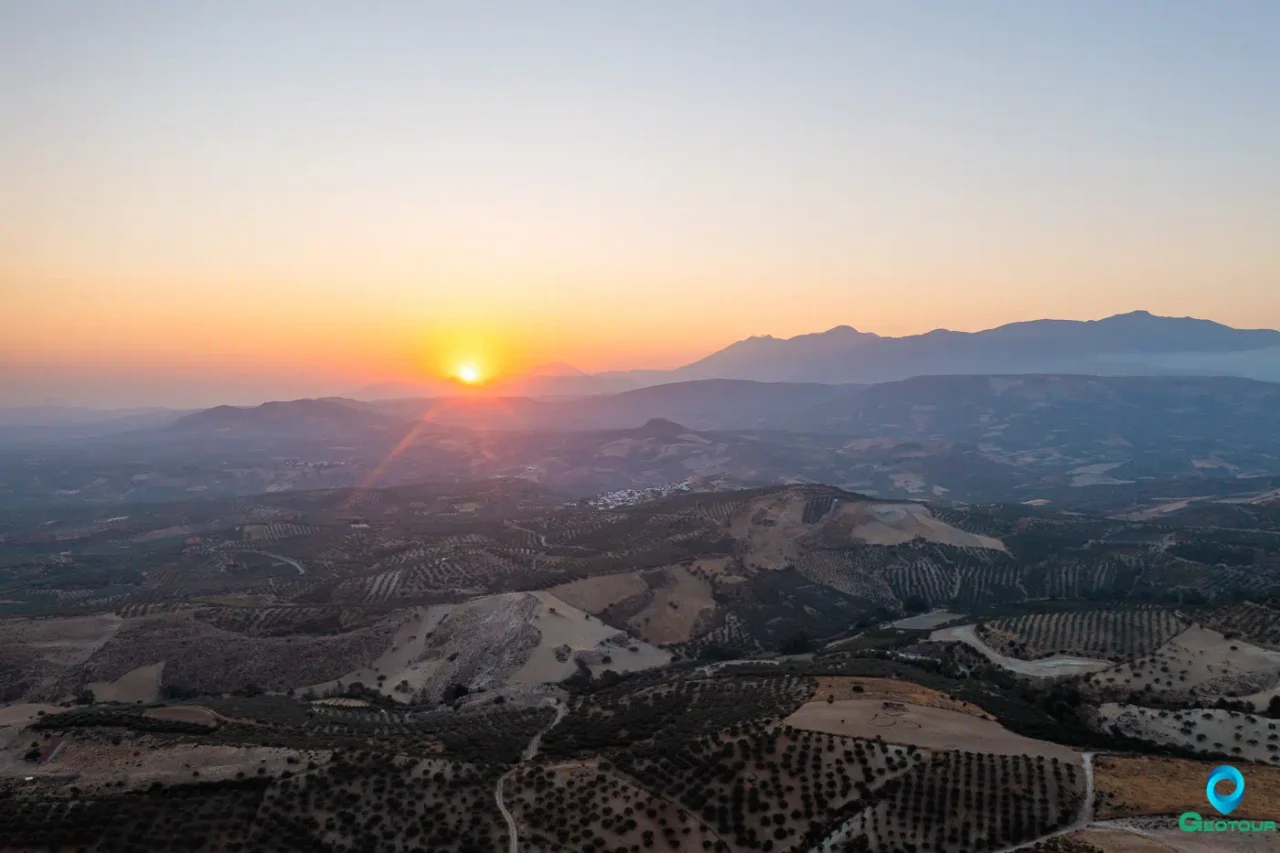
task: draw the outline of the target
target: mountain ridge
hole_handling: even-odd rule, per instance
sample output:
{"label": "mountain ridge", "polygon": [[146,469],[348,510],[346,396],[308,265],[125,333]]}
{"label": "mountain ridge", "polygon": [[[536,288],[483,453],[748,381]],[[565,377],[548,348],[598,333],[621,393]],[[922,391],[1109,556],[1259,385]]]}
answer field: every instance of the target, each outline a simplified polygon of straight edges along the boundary
{"label": "mountain ridge", "polygon": [[933,374],[1075,373],[1114,375],[1129,373],[1196,373],[1195,364],[1169,364],[1164,356],[1202,354],[1208,367],[1216,355],[1270,351],[1255,371],[1231,370],[1229,374],[1257,378],[1280,378],[1280,331],[1265,329],[1238,329],[1212,321],[1188,317],[1163,317],[1141,310],[1092,320],[1041,319],[1011,323],[976,332],[959,332],[940,328],[923,334],[892,337],[860,332],[848,325],[790,338],[756,337],[744,339],[670,372],[674,379],[718,378],[835,383],[875,383]]}
{"label": "mountain ridge", "polygon": [[[510,397],[556,398],[619,393],[685,381],[735,380],[833,385],[895,382],[915,376],[1032,374],[1230,376],[1269,381],[1280,381],[1280,331],[1269,329],[1240,329],[1200,318],[1159,316],[1143,309],[1091,320],[1039,319],[1014,322],[975,332],[936,329],[916,335],[884,336],[845,324],[788,338],[766,334],[747,337],[681,366],[667,370],[639,369],[594,373],[535,370],[490,383],[487,390]],[[348,396],[363,399],[437,395],[445,390],[424,382],[418,389],[371,385]]]}

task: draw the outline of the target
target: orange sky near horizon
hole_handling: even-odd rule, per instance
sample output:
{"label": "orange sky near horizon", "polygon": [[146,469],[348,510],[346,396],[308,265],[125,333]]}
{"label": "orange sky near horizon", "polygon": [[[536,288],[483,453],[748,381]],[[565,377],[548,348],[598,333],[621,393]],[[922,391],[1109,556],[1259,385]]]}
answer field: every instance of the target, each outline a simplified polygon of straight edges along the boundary
{"label": "orange sky near horizon", "polygon": [[986,328],[1033,318],[1091,319],[1138,309],[1247,327],[1280,327],[1280,165],[1274,140],[1280,137],[1280,58],[1270,37],[1280,13],[1264,4],[1227,12],[1199,3],[1147,11],[1141,5],[764,3],[510,4],[497,13],[485,4],[250,2],[154,4],[52,0],[0,5],[0,405],[46,399],[121,402],[271,398],[452,373],[466,360],[491,378],[558,361],[589,371],[676,367],[751,335],[795,336],[844,324],[885,335]]}
{"label": "orange sky near horizon", "polygon": [[679,366],[749,335],[793,336],[844,324],[886,335],[916,334],[943,327],[967,332],[1035,318],[1091,319],[1140,308],[1160,314],[1201,316],[1241,327],[1280,326],[1280,305],[1267,283],[1280,278],[1278,253],[1259,251],[1262,236],[1240,231],[1173,240],[1132,227],[1120,238],[1077,252],[1070,229],[1051,236],[995,221],[957,221],[949,234],[913,233],[909,222],[886,217],[871,233],[830,234],[831,222],[778,234],[774,242],[740,246],[735,229],[686,223],[661,230],[593,224],[583,219],[538,224],[536,241],[520,237],[515,221],[496,216],[470,246],[453,241],[445,223],[429,248],[410,238],[395,243],[339,205],[320,213],[328,227],[306,236],[282,209],[279,220],[263,221],[267,233],[212,229],[208,219],[233,213],[215,209],[144,211],[118,197],[79,222],[28,220],[0,234],[0,281],[8,310],[0,314],[0,363],[55,366],[93,364],[131,369],[217,370],[219,364],[329,372],[374,379],[452,372],[462,360],[479,362],[488,377],[515,372],[546,362],[568,362],[586,371]]}
{"label": "orange sky near horizon", "polygon": [[[212,267],[202,259],[156,267],[147,251],[90,254],[78,241],[80,266],[72,267],[50,253],[4,253],[0,271],[10,307],[0,318],[0,362],[13,368],[58,370],[85,367],[161,375],[185,372],[216,375],[227,367],[374,382],[453,374],[463,361],[478,363],[486,379],[527,370],[545,362],[566,362],[586,371],[677,367],[752,334],[788,337],[846,324],[885,335],[917,334],[938,328],[972,331],[1039,317],[1091,319],[1143,307],[1160,314],[1200,316],[1243,327],[1280,325],[1280,311],[1259,284],[1251,288],[1248,261],[1170,247],[1165,251],[1110,259],[1099,252],[1036,270],[1033,258],[989,268],[984,248],[975,246],[969,256],[911,256],[905,252],[846,260],[815,257],[807,264],[763,263],[757,251],[752,265],[712,252],[677,254],[652,245],[639,254],[650,261],[636,264],[631,253],[613,260],[565,255],[556,266],[496,262],[483,250],[468,258],[383,252],[381,270],[359,269],[372,254],[318,241],[311,262],[289,270],[285,249],[255,265],[245,247],[231,242],[207,253],[227,259]],[[1198,282],[1232,276],[1255,297],[1214,303]],[[1005,262],[1025,253],[1005,250]],[[500,254],[500,236],[487,249]]]}

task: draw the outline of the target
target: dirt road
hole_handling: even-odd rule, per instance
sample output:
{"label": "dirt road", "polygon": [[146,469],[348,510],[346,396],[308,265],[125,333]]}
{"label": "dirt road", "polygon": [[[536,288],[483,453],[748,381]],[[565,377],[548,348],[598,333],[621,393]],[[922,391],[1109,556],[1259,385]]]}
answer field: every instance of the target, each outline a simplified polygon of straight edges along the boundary
{"label": "dirt road", "polygon": [[990,661],[1019,674],[1040,677],[1066,676],[1102,671],[1113,668],[1113,663],[1093,659],[1057,656],[1030,661],[1019,660],[998,653],[983,642],[976,634],[973,624],[936,630],[929,636],[932,642],[962,642],[974,648]]}
{"label": "dirt road", "polygon": [[1094,815],[1094,808],[1093,804],[1095,791],[1093,761],[1095,753],[1087,752],[1081,754],[1085,778],[1085,791],[1084,800],[1079,817],[1070,824],[1041,837],[1004,848],[994,853],[1012,853],[1012,851],[1029,849],[1047,840],[1081,830],[1093,823]]}
{"label": "dirt road", "polygon": [[535,734],[525,749],[520,763],[514,766],[500,777],[495,787],[495,802],[507,825],[509,838],[508,853],[518,853],[518,828],[514,817],[505,805],[503,793],[504,784],[508,777],[515,773],[523,763],[531,761],[537,757],[543,735],[557,725],[567,713],[568,709],[567,701],[556,700],[556,711],[554,719]]}
{"label": "dirt road", "polygon": [[285,563],[293,567],[301,575],[305,575],[306,571],[302,564],[297,560],[289,557],[269,552],[257,550],[243,550],[242,553],[250,553],[270,557]]}
{"label": "dirt road", "polygon": [[522,526],[512,521],[504,521],[505,525],[510,528],[533,535],[539,540],[540,545],[544,548],[549,548],[545,534],[539,532]]}

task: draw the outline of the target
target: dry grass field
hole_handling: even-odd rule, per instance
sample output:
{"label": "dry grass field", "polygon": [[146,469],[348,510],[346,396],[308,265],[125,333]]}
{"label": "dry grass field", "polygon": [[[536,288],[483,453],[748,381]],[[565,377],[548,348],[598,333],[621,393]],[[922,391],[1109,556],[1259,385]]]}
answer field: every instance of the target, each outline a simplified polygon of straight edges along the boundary
{"label": "dry grass field", "polygon": [[887,700],[943,709],[986,719],[992,719],[988,714],[975,705],[951,697],[937,691],[911,682],[895,679],[843,676],[817,676],[814,697],[815,702],[825,702],[829,696],[837,700],[850,699]]}
{"label": "dry grass field", "polygon": [[704,632],[713,624],[717,608],[711,584],[700,572],[696,574],[683,566],[675,565],[657,569],[584,579],[552,588],[549,592],[569,604],[602,619],[610,624],[626,629],[647,642],[657,645],[666,645],[685,642]]}
{"label": "dry grass field", "polygon": [[871,739],[879,737],[887,742],[940,750],[964,750],[1001,755],[1037,755],[1078,763],[1080,754],[1068,747],[1028,738],[1009,731],[995,721],[974,716],[968,713],[876,699],[845,699],[831,702],[821,701],[807,703],[786,719],[786,723],[795,728],[838,735]]}
{"label": "dry grass field", "polygon": [[154,702],[159,696],[161,681],[165,663],[161,662],[140,666],[126,673],[118,679],[108,682],[91,682],[85,686],[93,692],[95,700],[101,702],[145,703]]}
{"label": "dry grass field", "polygon": [[621,633],[548,593],[533,593],[539,604],[533,625],[539,636],[539,642],[531,651],[526,663],[509,678],[513,683],[539,683],[560,681],[572,675],[577,667],[576,661],[581,660],[596,674],[610,669],[619,672],[630,672],[660,666],[670,661],[670,653]]}
{"label": "dry grass field", "polygon": [[897,545],[917,538],[948,545],[1006,551],[1003,542],[997,538],[966,532],[934,517],[928,508],[919,504],[860,503],[843,504],[832,523],[847,525],[853,538],[877,545]]}
{"label": "dry grass field", "polygon": [[[1106,819],[1194,811],[1204,814],[1209,808],[1205,798],[1205,786],[1209,773],[1219,762],[1150,757],[1103,756],[1094,759],[1095,788],[1097,795],[1097,819]],[[1265,820],[1276,819],[1280,814],[1280,768],[1245,767],[1246,795],[1232,817]]]}
{"label": "dry grass field", "polygon": [[1062,849],[1054,853],[1266,853],[1280,852],[1280,837],[1272,833],[1244,834],[1236,833],[1221,837],[1211,834],[1186,833],[1174,825],[1154,827],[1115,828],[1108,826],[1096,826],[1065,836]]}
{"label": "dry grass field", "polygon": [[765,569],[780,569],[795,562],[800,553],[798,542],[808,535],[829,542],[863,542],[874,545],[898,545],[917,539],[954,546],[1005,551],[1004,543],[997,538],[965,532],[935,517],[928,508],[920,504],[883,503],[863,500],[833,502],[828,498],[820,512],[815,512],[812,499],[802,493],[788,491],[761,496],[747,502],[730,517],[728,524],[730,534],[743,543],[747,566]]}
{"label": "dry grass field", "polygon": [[87,734],[54,735],[63,741],[62,747],[51,760],[41,764],[29,763],[21,758],[31,742],[41,741],[45,735],[28,730],[20,740],[0,752],[0,776],[33,776],[39,779],[65,779],[69,773],[76,776],[76,785],[83,789],[145,789],[154,782],[173,784],[227,780],[265,775],[276,776],[288,769],[296,769],[312,761],[321,764],[330,759],[328,750],[301,751],[279,748],[177,743],[150,735],[137,735],[109,740]]}
{"label": "dry grass field", "polygon": [[0,701],[38,696],[51,686],[64,671],[82,664],[118,633],[125,621],[118,616],[106,613],[92,616],[36,619],[17,618],[0,620]]}
{"label": "dry grass field", "polygon": [[23,726],[35,719],[42,711],[46,714],[56,713],[64,709],[55,705],[40,703],[23,703],[0,708],[0,727]]}
{"label": "dry grass field", "polygon": [[197,706],[167,706],[165,707],[149,708],[143,711],[143,716],[155,719],[193,723],[208,726],[214,726],[226,719],[208,708]]}
{"label": "dry grass field", "polygon": [[594,615],[599,615],[614,605],[645,594],[649,588],[642,578],[640,572],[627,572],[582,579],[554,587],[548,591],[575,607]]}
{"label": "dry grass field", "polygon": [[657,645],[663,645],[688,641],[709,627],[717,610],[710,583],[680,566],[675,566],[654,572],[645,573],[646,580],[650,582],[651,596],[645,607],[627,621],[627,627],[646,640]]}
{"label": "dry grass field", "polygon": [[768,569],[780,569],[794,562],[799,552],[796,542],[810,527],[803,522],[806,502],[805,496],[787,491],[758,497],[738,509],[728,521],[730,534],[744,544],[749,567]]}

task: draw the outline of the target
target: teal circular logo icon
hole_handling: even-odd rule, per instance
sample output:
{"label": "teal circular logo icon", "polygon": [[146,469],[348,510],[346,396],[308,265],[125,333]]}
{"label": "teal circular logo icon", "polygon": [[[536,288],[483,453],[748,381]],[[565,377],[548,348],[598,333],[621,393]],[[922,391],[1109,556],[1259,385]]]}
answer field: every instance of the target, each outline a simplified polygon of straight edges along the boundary
{"label": "teal circular logo icon", "polygon": [[[1245,779],[1239,770],[1232,766],[1224,765],[1216,768],[1209,775],[1206,788],[1206,795],[1209,803],[1222,815],[1226,815],[1233,811],[1239,804],[1243,797],[1245,789]],[[1220,793],[1215,789],[1218,784],[1226,781],[1232,782],[1234,788],[1229,794]]]}

